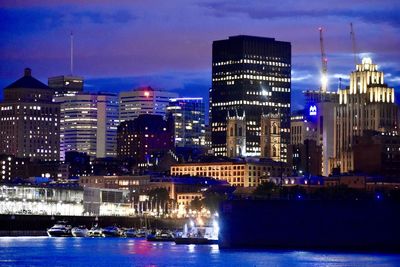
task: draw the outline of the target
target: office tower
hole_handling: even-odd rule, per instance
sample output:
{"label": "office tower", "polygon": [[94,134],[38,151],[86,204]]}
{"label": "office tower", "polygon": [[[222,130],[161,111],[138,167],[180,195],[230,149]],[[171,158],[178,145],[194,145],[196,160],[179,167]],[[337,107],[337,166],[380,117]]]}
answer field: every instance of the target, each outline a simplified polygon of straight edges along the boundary
{"label": "office tower", "polygon": [[4,89],[4,99],[0,106],[0,154],[12,155],[18,157],[29,157],[33,159],[48,161],[59,159],[59,105],[52,102],[54,91],[44,84],[31,76],[31,69],[26,68],[24,72],[24,76]]}
{"label": "office tower", "polygon": [[166,108],[169,103],[169,99],[178,97],[178,94],[171,92],[154,89],[150,87],[141,87],[135,90],[120,92],[119,97],[120,109],[120,113],[119,117],[121,122],[129,120],[133,120],[142,114],[151,114],[165,116],[166,112]]}
{"label": "office tower", "polygon": [[377,70],[377,65],[372,63],[371,58],[364,58],[361,64],[356,64],[356,70],[351,73],[350,78],[350,87],[339,91],[339,104],[335,109],[335,120],[334,124],[335,128],[335,165],[342,172],[346,172],[354,170],[354,161],[352,148],[355,136],[362,136],[366,130],[372,130],[380,132],[383,134],[398,135],[398,108],[395,102],[395,97],[394,88],[390,88],[384,81],[384,73]]}
{"label": "office tower", "polygon": [[228,39],[213,42],[212,63],[212,89],[210,90],[212,139],[214,154],[227,156],[227,120],[229,110],[245,115],[246,135],[246,149],[242,156],[260,156],[261,152],[260,143],[261,114],[279,114],[281,119],[281,140],[280,157],[281,161],[287,161],[287,147],[290,141],[290,130],[291,72],[291,43],[278,41],[272,38],[245,36],[235,36]]}
{"label": "office tower", "polygon": [[104,93],[94,94],[86,93],[74,95],[57,97],[56,101],[60,103],[61,107],[61,159],[64,160],[66,152],[71,151],[82,152],[88,154],[91,158],[116,157],[116,143],[117,127],[119,123],[118,118],[118,99],[116,95]]}
{"label": "office tower", "polygon": [[174,120],[175,144],[176,147],[196,147],[205,146],[205,109],[204,105],[203,98],[171,98],[167,110],[167,114],[171,114]]}
{"label": "office tower", "polygon": [[171,116],[165,121],[162,116],[158,115],[144,114],[133,120],[122,122],[118,127],[118,158],[125,159],[134,159],[136,163],[143,163],[149,166],[158,163],[159,158],[165,154],[166,152],[174,147],[174,129],[173,120]]}
{"label": "office tower", "polygon": [[54,90],[55,92],[55,96],[57,97],[67,95],[73,95],[82,92],[83,90],[84,81],[82,77],[78,76],[67,76],[63,75],[61,76],[49,77],[48,80],[48,86]]}
{"label": "office tower", "polygon": [[[304,136],[303,145],[306,140],[313,140],[317,143],[315,145],[320,147],[321,154],[319,155],[321,159],[314,158],[320,162],[321,162],[320,171],[318,173],[328,177],[332,172],[334,167],[333,162],[335,146],[334,148],[335,128],[334,124],[335,116],[335,108],[339,102],[339,97],[337,92],[328,91],[324,92],[320,91],[309,91],[304,91],[304,93],[306,100],[306,104],[303,116],[304,116],[303,129]],[[292,121],[292,124],[299,124],[297,122]],[[313,143],[308,143],[313,146]],[[292,129],[296,131],[296,128]]]}
{"label": "office tower", "polygon": [[[303,109],[291,117],[291,144],[290,148],[292,156],[292,161],[293,173],[296,175],[304,175],[308,177],[309,175],[316,176],[322,175],[323,157],[321,140],[317,133],[318,125],[315,120],[309,120],[307,115]],[[316,90],[311,92],[316,93]]]}

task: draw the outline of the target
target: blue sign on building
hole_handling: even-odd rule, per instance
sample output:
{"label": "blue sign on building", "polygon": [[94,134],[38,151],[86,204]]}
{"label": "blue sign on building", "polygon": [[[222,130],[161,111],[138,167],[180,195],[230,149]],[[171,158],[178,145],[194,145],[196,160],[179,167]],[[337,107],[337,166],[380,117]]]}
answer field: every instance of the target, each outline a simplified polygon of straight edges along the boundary
{"label": "blue sign on building", "polygon": [[315,105],[311,105],[309,108],[309,115],[312,116],[316,116],[317,114],[317,107]]}

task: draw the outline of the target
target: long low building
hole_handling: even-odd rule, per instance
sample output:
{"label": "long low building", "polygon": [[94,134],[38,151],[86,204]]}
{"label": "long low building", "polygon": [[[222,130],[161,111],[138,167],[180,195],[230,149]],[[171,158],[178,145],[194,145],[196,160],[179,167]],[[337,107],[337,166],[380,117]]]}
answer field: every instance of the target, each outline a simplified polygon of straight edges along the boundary
{"label": "long low building", "polygon": [[171,175],[176,176],[182,175],[194,176],[211,177],[220,180],[226,180],[231,186],[250,187],[258,186],[261,179],[271,177],[285,177],[291,175],[291,168],[286,163],[273,161],[266,159],[249,159],[247,160],[237,160],[218,162],[198,162],[172,165],[170,169]]}

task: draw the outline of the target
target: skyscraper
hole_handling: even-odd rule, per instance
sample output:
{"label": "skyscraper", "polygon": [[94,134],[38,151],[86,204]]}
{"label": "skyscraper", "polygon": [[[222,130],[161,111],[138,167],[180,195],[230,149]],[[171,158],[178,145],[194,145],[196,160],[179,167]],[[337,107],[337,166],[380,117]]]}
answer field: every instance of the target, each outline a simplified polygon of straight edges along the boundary
{"label": "skyscraper", "polygon": [[86,93],[76,95],[57,97],[56,101],[61,103],[61,117],[60,121],[61,125],[61,159],[64,160],[65,156],[65,152],[72,151],[82,152],[87,154],[93,158],[116,157],[116,139],[118,122],[118,99],[116,95],[103,93],[95,94]]}
{"label": "skyscraper", "polygon": [[384,73],[377,70],[377,65],[372,63],[371,58],[363,58],[362,63],[356,65],[356,70],[351,73],[350,78],[350,85],[347,89],[339,90],[339,104],[335,109],[335,120],[334,124],[335,128],[335,163],[336,167],[340,167],[340,172],[346,172],[354,170],[354,160],[352,148],[355,136],[362,136],[366,130],[372,130],[380,132],[383,134],[395,135],[399,135],[399,127],[398,108],[395,102],[395,97],[394,88],[390,88],[384,81]]}
{"label": "skyscraper", "polygon": [[59,115],[60,110],[58,104],[52,102],[54,91],[44,84],[31,76],[31,69],[26,68],[24,72],[24,76],[4,89],[4,100],[0,105],[0,154],[6,154],[18,157],[28,157],[35,159],[47,161],[54,160],[59,160]]}
{"label": "skyscraper", "polygon": [[171,98],[169,104],[167,108],[167,113],[172,115],[174,119],[175,146],[180,147],[196,147],[205,146],[205,118],[204,105],[203,98]]}
{"label": "skyscraper", "polygon": [[54,90],[55,92],[55,96],[59,96],[75,94],[82,92],[83,90],[84,81],[82,77],[78,76],[67,76],[63,75],[61,76],[49,77],[48,80],[48,86]]}
{"label": "skyscraper", "polygon": [[283,42],[270,38],[247,36],[235,36],[228,39],[213,42],[212,63],[212,87],[210,91],[211,119],[213,149],[215,154],[229,156],[227,152],[227,119],[230,111],[245,116],[246,134],[245,138],[246,142],[245,149],[241,156],[261,156],[260,144],[261,126],[261,115],[279,114],[280,120],[280,157],[281,161],[287,161],[287,151],[290,140],[290,112],[291,90],[291,43]]}
{"label": "skyscraper", "polygon": [[166,112],[166,108],[169,103],[169,99],[178,97],[178,94],[172,92],[159,90],[154,89],[150,87],[142,87],[135,90],[127,91],[119,93],[120,113],[119,117],[121,122],[136,119],[139,115],[144,114],[151,114],[165,116]]}

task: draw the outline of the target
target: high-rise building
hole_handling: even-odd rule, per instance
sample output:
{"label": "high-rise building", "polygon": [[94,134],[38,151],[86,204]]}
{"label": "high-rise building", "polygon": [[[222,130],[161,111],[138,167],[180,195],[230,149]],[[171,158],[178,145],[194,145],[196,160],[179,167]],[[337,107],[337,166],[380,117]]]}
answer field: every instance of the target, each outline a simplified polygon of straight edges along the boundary
{"label": "high-rise building", "polygon": [[118,157],[122,159],[133,159],[137,163],[147,164],[148,166],[157,164],[159,159],[167,152],[174,147],[174,129],[173,120],[171,116],[165,121],[162,116],[158,115],[144,114],[133,120],[122,122],[118,127]]}
{"label": "high-rise building", "polygon": [[174,98],[178,97],[178,94],[172,92],[159,90],[154,89],[150,87],[142,87],[135,90],[120,92],[119,97],[120,109],[119,118],[121,122],[129,120],[133,120],[137,118],[140,114],[151,114],[165,116],[166,112],[166,107],[168,106],[170,98]]}
{"label": "high-rise building", "polygon": [[205,146],[205,115],[203,98],[171,98],[169,104],[167,108],[167,114],[171,114],[174,120],[175,144],[176,147],[196,147]]}
{"label": "high-rise building", "polygon": [[355,136],[362,136],[366,130],[372,130],[380,132],[383,134],[398,135],[399,133],[398,107],[395,103],[395,97],[394,88],[390,88],[384,81],[384,73],[378,70],[376,64],[373,64],[371,58],[364,58],[361,64],[356,64],[356,70],[351,73],[350,78],[350,87],[338,91],[339,95],[339,105],[334,108],[335,120],[334,119],[335,132],[334,141],[335,155],[334,164],[339,168],[341,172],[346,172],[354,170],[354,157],[352,148]]}
{"label": "high-rise building", "polygon": [[119,123],[118,116],[118,99],[116,95],[104,93],[93,94],[87,93],[74,95],[57,97],[56,101],[61,103],[61,133],[60,137],[61,141],[61,160],[65,159],[65,152],[72,151],[87,153],[92,158],[116,157],[116,147],[117,127]]}
{"label": "high-rise building", "polygon": [[54,90],[55,91],[55,95],[56,97],[66,95],[73,95],[82,92],[83,90],[84,81],[82,77],[78,76],[72,76],[60,75],[62,76],[49,77],[48,80],[48,86]]}
{"label": "high-rise building", "polygon": [[24,76],[4,89],[4,99],[0,106],[0,154],[12,155],[18,157],[29,157],[33,159],[48,161],[59,159],[59,118],[60,112],[59,105],[53,102],[54,91],[44,84],[31,76],[31,69],[26,68],[24,72]]}
{"label": "high-rise building", "polygon": [[[320,147],[319,151],[321,151],[321,160],[316,158],[321,164],[319,173],[325,176],[332,174],[333,167],[332,161],[334,157],[334,136],[335,128],[334,124],[335,116],[334,108],[338,105],[339,99],[337,92],[328,91],[324,92],[320,91],[313,91],[309,90],[304,92],[306,100],[306,107],[304,111],[304,120],[305,140],[313,140],[316,142],[316,146]],[[307,144],[313,144],[312,142]]]}
{"label": "high-rise building", "polygon": [[213,150],[216,155],[228,156],[227,145],[227,126],[228,112],[232,110],[241,114],[245,114],[246,136],[246,149],[242,156],[261,156],[260,142],[261,124],[261,115],[279,114],[281,120],[280,125],[280,160],[287,161],[288,146],[290,142],[290,114],[291,92],[291,43],[278,41],[272,38],[245,36],[235,36],[228,39],[213,42],[212,63],[212,86],[210,94],[212,138]]}

